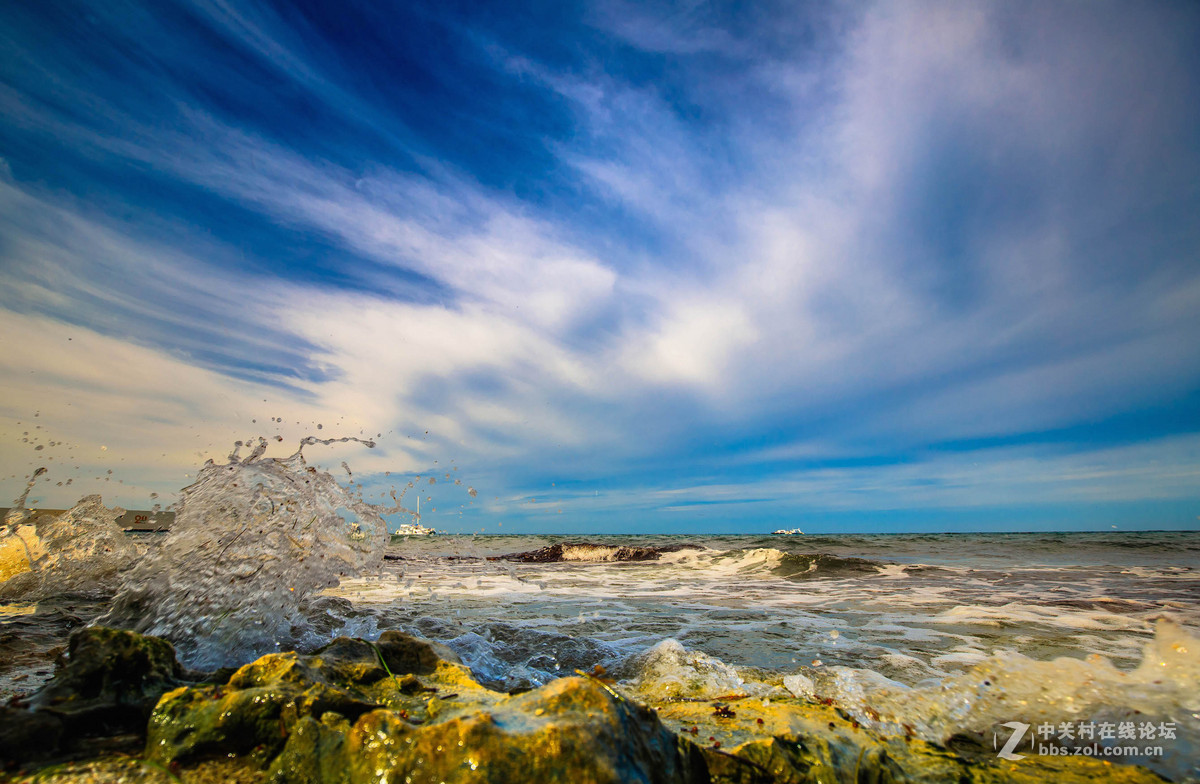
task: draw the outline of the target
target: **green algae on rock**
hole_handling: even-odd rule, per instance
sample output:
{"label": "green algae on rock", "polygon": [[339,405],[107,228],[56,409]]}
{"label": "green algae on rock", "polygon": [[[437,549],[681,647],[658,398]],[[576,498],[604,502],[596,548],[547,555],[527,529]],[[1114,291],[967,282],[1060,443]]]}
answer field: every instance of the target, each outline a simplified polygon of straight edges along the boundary
{"label": "green algae on rock", "polygon": [[147,757],[162,764],[187,763],[229,754],[250,755],[262,761],[277,782],[375,782],[384,774],[432,776],[435,781],[469,781],[694,782],[707,781],[698,750],[663,727],[653,711],[622,698],[590,678],[566,678],[525,694],[510,696],[480,687],[463,665],[442,658],[449,652],[427,642],[389,631],[375,644],[342,637],[309,657],[291,653],[268,655],[238,670],[226,685],[182,688],[166,694],[156,708],[148,730]]}
{"label": "green algae on rock", "polygon": [[234,671],[227,684],[177,689],[163,696],[149,722],[147,754],[161,763],[183,762],[224,754],[253,754],[267,761],[280,751],[298,720],[332,713],[352,719],[383,706],[407,715],[423,715],[438,686],[424,685],[416,679],[418,674],[446,689],[493,694],[472,681],[465,666],[442,658],[454,656],[447,648],[396,632],[386,632],[376,644],[349,638],[339,638],[310,656],[291,652],[267,655]]}
{"label": "green algae on rock", "polygon": [[66,656],[50,683],[32,697],[32,706],[68,717],[76,724],[123,722],[140,729],[161,695],[184,682],[185,672],[176,659],[173,647],[165,640],[132,632],[102,627],[87,627],[70,636]]}
{"label": "green algae on rock", "polygon": [[445,782],[571,782],[575,784],[617,784],[621,782],[688,783],[709,781],[699,749],[668,731],[650,709],[613,696],[607,689],[587,678],[563,678],[534,691],[501,700],[486,710],[459,710],[453,718],[418,726],[387,710],[371,711],[352,722],[327,714],[320,722],[308,717],[297,725],[296,731],[271,769],[275,781],[309,783],[402,780]]}

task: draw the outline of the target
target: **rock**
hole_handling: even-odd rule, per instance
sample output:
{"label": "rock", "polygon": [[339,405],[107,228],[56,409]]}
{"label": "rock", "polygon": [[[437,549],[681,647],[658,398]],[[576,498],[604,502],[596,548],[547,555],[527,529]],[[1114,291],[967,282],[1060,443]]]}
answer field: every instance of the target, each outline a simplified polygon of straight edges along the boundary
{"label": "rock", "polygon": [[289,652],[265,656],[236,670],[226,684],[179,688],[163,696],[148,725],[147,754],[164,765],[226,754],[253,754],[267,762],[281,750],[297,723],[306,718],[320,719],[328,713],[351,720],[384,706],[422,721],[436,708],[434,694],[471,695],[484,702],[498,696],[471,680],[468,668],[448,658],[456,658],[446,647],[396,632],[386,632],[377,644],[350,638],[339,638],[310,656]]}
{"label": "rock", "polygon": [[60,658],[53,679],[30,697],[25,706],[0,708],[0,760],[22,762],[52,757],[76,745],[81,738],[142,732],[159,696],[182,683],[184,674],[169,643],[161,639],[100,627],[91,627],[75,632],[70,638],[66,655]]}
{"label": "rock", "polygon": [[[1163,781],[1145,768],[1083,757],[1028,756],[1010,763],[970,738],[943,747],[906,735],[889,735],[865,729],[832,705],[791,696],[776,687],[771,697],[728,695],[719,702],[653,695],[653,708],[621,693],[618,686],[594,676],[564,678],[516,696],[486,689],[443,646],[390,631],[376,643],[341,637],[313,654],[269,654],[232,672],[226,683],[180,686],[162,696],[150,717],[142,769],[199,781],[356,784],[363,782],[531,782],[685,784],[799,784],[803,782],[959,782],[966,784],[1115,781],[1136,784]],[[152,695],[183,677],[166,642],[106,629],[89,629],[73,638],[68,662],[38,698],[46,705],[35,711],[0,710],[0,752],[37,745],[84,731],[80,716],[102,715],[101,704],[142,711]],[[55,781],[91,781],[104,770],[112,781],[121,762],[102,756],[55,770]]]}
{"label": "rock", "polygon": [[28,761],[51,756],[58,750],[63,732],[62,720],[56,716],[13,707],[0,707],[0,760],[16,762]]}
{"label": "rock", "polygon": [[252,756],[262,761],[277,782],[374,782],[385,776],[392,781],[417,773],[442,781],[469,781],[678,782],[707,781],[703,760],[696,747],[665,729],[653,711],[621,697],[609,687],[593,678],[566,678],[516,697],[489,690],[472,680],[466,667],[438,656],[440,646],[391,632],[374,644],[342,637],[309,657],[292,653],[268,655],[238,670],[225,685],[182,688],[165,695],[154,712],[148,731],[147,756],[158,764],[193,763],[230,754]]}
{"label": "rock", "polygon": [[1119,782],[1162,783],[1162,778],[1140,766],[1120,765],[1086,757],[1056,757],[1029,755],[1017,763],[998,759],[993,749],[977,746],[968,753],[963,749],[950,750],[915,738],[880,734],[867,730],[838,711],[834,706],[790,698],[765,700],[751,698],[722,703],[678,702],[657,706],[664,722],[702,745],[712,784],[795,784],[819,781],[903,782],[954,782],[978,784],[1008,782],[1090,782],[1098,779]]}
{"label": "rock", "polygon": [[343,784],[406,779],[441,782],[575,782],[579,784],[617,784],[621,782],[676,783],[709,781],[705,765],[695,746],[667,731],[651,710],[618,697],[592,679],[566,677],[531,692],[504,699],[486,710],[460,711],[450,718],[423,726],[407,722],[392,711],[378,710],[362,715],[353,723],[327,713],[320,722],[310,717],[297,724],[296,731],[270,769],[274,781],[313,784],[339,782]]}
{"label": "rock", "polygon": [[73,633],[69,641],[66,657],[62,659],[52,680],[30,698],[33,709],[59,716],[69,734],[96,735],[142,730],[160,696],[184,682],[184,671],[176,659],[173,648],[167,641],[133,632],[102,627],[89,627]]}
{"label": "rock", "polygon": [[695,545],[673,545],[653,547],[607,545],[584,542],[580,543],[561,543],[543,547],[538,550],[488,557],[489,562],[502,560],[524,562],[542,563],[571,561],[590,562],[621,561],[621,562],[658,560],[662,554],[677,552],[684,549],[700,549]]}

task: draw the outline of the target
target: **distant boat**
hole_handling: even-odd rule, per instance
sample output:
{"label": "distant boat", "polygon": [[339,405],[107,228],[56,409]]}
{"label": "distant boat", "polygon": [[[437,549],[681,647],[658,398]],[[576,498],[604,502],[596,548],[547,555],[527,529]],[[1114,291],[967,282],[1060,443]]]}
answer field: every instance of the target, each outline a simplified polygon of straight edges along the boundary
{"label": "distant boat", "polygon": [[[402,524],[393,532],[392,536],[427,535],[432,535],[438,532],[434,529],[415,522],[408,524]],[[415,520],[420,520],[420,497],[418,493],[417,500],[417,509],[415,515]]]}
{"label": "distant boat", "polygon": [[805,532],[798,528],[792,529],[779,529],[772,532],[773,535],[801,535]]}
{"label": "distant boat", "polygon": [[419,524],[405,524],[398,527],[391,535],[395,536],[424,535],[430,535],[438,533],[435,529],[423,526]]}

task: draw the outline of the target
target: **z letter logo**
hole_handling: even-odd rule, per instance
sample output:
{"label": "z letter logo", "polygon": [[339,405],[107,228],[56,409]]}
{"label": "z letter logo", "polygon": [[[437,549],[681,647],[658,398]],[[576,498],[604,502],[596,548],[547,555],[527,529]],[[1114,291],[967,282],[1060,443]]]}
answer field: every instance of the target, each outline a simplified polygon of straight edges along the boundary
{"label": "z letter logo", "polygon": [[[1014,721],[999,725],[1013,730],[1013,734],[1009,738],[1003,747],[998,752],[997,756],[1005,760],[1016,761],[1023,759],[1025,755],[1015,754],[1013,752],[1017,747],[1024,736],[1025,732],[1029,729],[1030,725]],[[993,740],[995,748],[997,740],[995,734]]]}

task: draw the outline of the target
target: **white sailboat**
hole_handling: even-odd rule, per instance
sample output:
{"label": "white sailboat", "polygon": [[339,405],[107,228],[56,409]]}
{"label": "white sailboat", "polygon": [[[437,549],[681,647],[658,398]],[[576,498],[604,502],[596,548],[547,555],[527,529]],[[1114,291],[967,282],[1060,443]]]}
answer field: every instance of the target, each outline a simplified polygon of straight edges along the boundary
{"label": "white sailboat", "polygon": [[420,511],[420,496],[418,492],[417,499],[417,506],[414,523],[404,524],[400,525],[393,533],[393,535],[429,535],[437,533],[435,529],[423,526],[418,522],[421,518]]}

